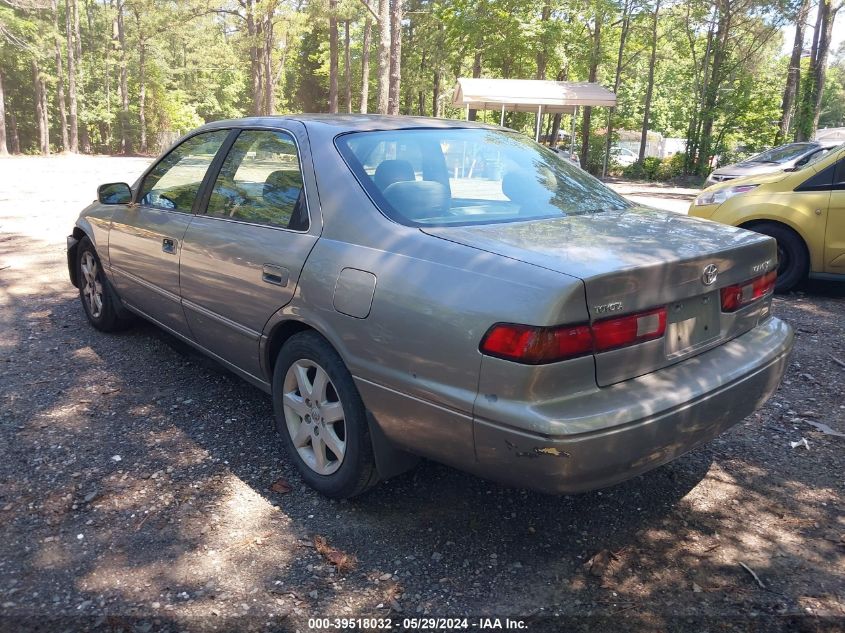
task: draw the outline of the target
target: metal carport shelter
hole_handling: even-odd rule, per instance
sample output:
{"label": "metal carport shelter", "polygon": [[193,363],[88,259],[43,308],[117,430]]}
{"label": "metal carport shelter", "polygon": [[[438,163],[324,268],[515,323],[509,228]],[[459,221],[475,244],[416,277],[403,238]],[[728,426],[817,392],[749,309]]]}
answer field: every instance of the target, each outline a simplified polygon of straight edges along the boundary
{"label": "metal carport shelter", "polygon": [[500,124],[504,124],[504,111],[531,112],[536,114],[535,140],[539,140],[542,114],[573,114],[572,138],[574,142],[575,115],[579,107],[590,106],[616,107],[616,94],[596,83],[586,82],[569,82],[545,80],[470,78],[458,78],[452,105],[466,107],[467,117],[470,109],[500,111]]}

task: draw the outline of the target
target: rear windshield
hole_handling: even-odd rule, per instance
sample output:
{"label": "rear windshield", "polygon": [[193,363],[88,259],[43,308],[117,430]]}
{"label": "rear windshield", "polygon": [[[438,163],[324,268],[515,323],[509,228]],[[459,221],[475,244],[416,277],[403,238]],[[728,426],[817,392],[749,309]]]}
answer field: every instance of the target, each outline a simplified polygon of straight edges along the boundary
{"label": "rear windshield", "polygon": [[478,224],[517,221],[591,213],[630,207],[630,203],[585,172],[556,154],[518,133],[481,129],[460,129],[450,128],[351,133],[337,137],[336,144],[345,160],[376,204],[390,217],[405,224],[431,226]]}

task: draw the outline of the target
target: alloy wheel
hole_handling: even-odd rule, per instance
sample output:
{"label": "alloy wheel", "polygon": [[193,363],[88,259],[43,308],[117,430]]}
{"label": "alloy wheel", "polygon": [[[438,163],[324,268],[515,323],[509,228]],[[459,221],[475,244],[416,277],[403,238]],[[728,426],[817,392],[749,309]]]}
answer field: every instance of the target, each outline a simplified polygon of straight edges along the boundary
{"label": "alloy wheel", "polygon": [[103,309],[103,286],[99,277],[99,267],[96,259],[90,251],[85,251],[82,255],[80,267],[83,277],[83,284],[82,293],[92,318],[96,319],[101,316]]}
{"label": "alloy wheel", "polygon": [[320,475],[331,475],[339,469],[346,453],[347,439],[344,411],[337,390],[325,370],[313,360],[301,359],[292,364],[286,373],[283,388],[283,409],[287,430],[300,457],[309,468]]}

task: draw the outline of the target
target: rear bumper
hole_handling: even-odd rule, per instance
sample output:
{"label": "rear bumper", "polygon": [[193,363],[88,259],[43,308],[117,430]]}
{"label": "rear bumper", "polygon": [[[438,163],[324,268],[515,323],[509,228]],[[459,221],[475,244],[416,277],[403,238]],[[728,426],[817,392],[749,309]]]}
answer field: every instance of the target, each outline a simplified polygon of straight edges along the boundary
{"label": "rear bumper", "polygon": [[700,355],[659,371],[578,396],[544,404],[527,413],[535,422],[539,413],[546,421],[546,433],[530,432],[478,418],[473,421],[477,460],[473,469],[479,475],[506,483],[554,493],[575,493],[612,485],[657,467],[710,440],[737,423],[765,402],[776,390],[786,369],[793,344],[792,327],[773,317],[742,336]]}

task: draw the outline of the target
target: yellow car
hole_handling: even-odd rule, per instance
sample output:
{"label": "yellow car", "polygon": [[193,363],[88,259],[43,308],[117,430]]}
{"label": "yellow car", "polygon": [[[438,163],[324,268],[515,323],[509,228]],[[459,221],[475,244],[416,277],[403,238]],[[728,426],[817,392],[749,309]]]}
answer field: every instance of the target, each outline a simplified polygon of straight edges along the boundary
{"label": "yellow car", "polygon": [[768,174],[739,178],[712,186],[704,190],[691,205],[689,215],[749,229],[774,237],[778,246],[778,275],[776,290],[782,292],[792,289],[807,277],[845,281],[845,145],[834,149],[822,158],[796,171],[786,170]]}

